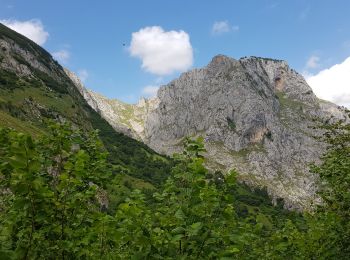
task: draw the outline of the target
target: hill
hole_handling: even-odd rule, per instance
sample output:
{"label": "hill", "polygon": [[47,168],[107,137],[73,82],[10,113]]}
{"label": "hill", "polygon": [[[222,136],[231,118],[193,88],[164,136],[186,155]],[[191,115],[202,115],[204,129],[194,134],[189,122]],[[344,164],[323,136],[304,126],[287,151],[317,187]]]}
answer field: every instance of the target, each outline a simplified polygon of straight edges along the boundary
{"label": "hill", "polygon": [[87,131],[95,129],[99,130],[99,134],[106,148],[110,154],[109,161],[120,166],[118,170],[157,185],[165,179],[171,164],[167,158],[161,156],[145,145],[128,137],[121,133],[117,133],[103,118],[89,106],[66,73],[61,65],[56,62],[48,52],[30,40],[1,24],[0,25],[0,127],[11,127],[22,132],[37,136],[45,134],[46,130],[46,120],[50,119],[60,122],[70,122],[74,125]]}

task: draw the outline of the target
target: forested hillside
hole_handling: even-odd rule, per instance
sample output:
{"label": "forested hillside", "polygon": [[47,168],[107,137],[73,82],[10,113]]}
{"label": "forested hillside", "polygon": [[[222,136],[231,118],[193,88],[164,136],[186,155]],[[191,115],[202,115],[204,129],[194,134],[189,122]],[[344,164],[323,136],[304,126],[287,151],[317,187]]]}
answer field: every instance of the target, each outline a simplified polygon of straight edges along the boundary
{"label": "forested hillside", "polygon": [[251,203],[258,198],[247,195],[243,204],[241,190],[235,179],[237,173],[233,171],[224,176],[212,175],[203,165],[204,146],[201,140],[186,139],[183,153],[174,155],[175,164],[167,181],[154,192],[143,192],[137,189],[127,192],[111,184],[116,177],[111,175],[112,166],[108,162],[103,146],[95,133],[88,134],[73,129],[68,125],[50,124],[48,135],[34,141],[31,136],[7,129],[0,130],[0,180],[2,196],[0,207],[0,255],[6,259],[192,259],[345,259],[350,258],[349,231],[349,218],[350,126],[338,123],[324,126],[327,132],[323,137],[330,145],[321,165],[313,167],[313,171],[319,174],[325,185],[320,194],[325,203],[312,211],[299,214],[275,209],[264,200],[256,200],[257,204]]}

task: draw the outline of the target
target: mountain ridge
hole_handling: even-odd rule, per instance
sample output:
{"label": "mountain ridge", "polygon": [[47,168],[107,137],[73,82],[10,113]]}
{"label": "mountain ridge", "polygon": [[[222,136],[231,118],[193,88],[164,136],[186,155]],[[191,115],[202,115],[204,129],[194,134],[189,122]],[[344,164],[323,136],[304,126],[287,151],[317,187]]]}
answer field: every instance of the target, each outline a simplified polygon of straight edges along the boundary
{"label": "mountain ridge", "polygon": [[[88,101],[90,105],[94,102],[97,110],[117,131],[121,131],[136,139],[141,140],[159,153],[170,154],[181,150],[181,140],[187,136],[204,136],[207,152],[207,165],[214,170],[228,171],[235,167],[240,173],[239,180],[252,186],[266,187],[275,202],[281,196],[284,200],[287,208],[305,209],[319,200],[316,194],[318,177],[308,171],[309,164],[318,161],[325,149],[325,145],[315,140],[312,136],[322,134],[319,130],[311,129],[317,125],[314,119],[324,122],[328,120],[346,119],[345,108],[318,99],[301,75],[289,67],[287,62],[268,58],[244,57],[238,60],[222,55],[216,55],[206,67],[185,72],[168,84],[160,87],[156,97],[152,99],[141,99],[137,105],[126,105],[133,107],[125,117],[126,106],[119,102],[102,98],[90,91]],[[133,120],[142,126],[138,129],[133,127]]]}

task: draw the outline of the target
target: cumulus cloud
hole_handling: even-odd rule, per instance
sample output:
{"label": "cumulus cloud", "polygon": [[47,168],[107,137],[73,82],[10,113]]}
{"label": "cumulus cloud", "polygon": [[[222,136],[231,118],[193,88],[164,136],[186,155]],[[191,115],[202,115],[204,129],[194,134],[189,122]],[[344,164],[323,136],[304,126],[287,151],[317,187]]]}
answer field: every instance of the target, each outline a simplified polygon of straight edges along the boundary
{"label": "cumulus cloud", "polygon": [[211,31],[213,35],[219,35],[230,32],[231,31],[237,31],[239,30],[239,26],[236,25],[232,26],[230,25],[228,21],[215,21],[213,25]]}
{"label": "cumulus cloud", "polygon": [[68,61],[70,57],[70,52],[67,50],[60,50],[56,52],[51,53],[53,54],[52,55],[55,59],[61,63],[62,63],[66,64]]}
{"label": "cumulus cloud", "polygon": [[85,82],[87,79],[89,75],[88,71],[84,69],[80,69],[82,70],[78,70],[77,75],[78,73],[78,76],[82,82]]}
{"label": "cumulus cloud", "polygon": [[142,91],[142,95],[146,97],[155,97],[157,94],[157,92],[159,88],[159,86],[153,86],[152,85],[144,87]]}
{"label": "cumulus cloud", "polygon": [[23,35],[40,45],[43,45],[47,40],[49,36],[49,33],[45,30],[43,25],[40,20],[34,19],[26,21],[10,20],[0,20],[1,24],[2,23],[13,30]]}
{"label": "cumulus cloud", "polygon": [[308,76],[306,79],[308,83],[312,88],[317,96],[323,99],[331,101],[337,104],[345,106],[350,108],[350,56],[346,60],[327,69],[321,71],[315,75]]}
{"label": "cumulus cloud", "polygon": [[164,31],[162,27],[158,26],[153,26],[151,27],[146,27],[141,29],[137,32],[132,33],[132,38],[129,50],[131,56],[139,58],[142,60],[142,68],[151,73],[162,76],[170,74],[176,71],[184,71],[191,67],[193,62],[193,50],[190,41],[189,35],[183,31]]}
{"label": "cumulus cloud", "polygon": [[313,55],[307,60],[306,65],[306,69],[314,69],[319,67],[320,66],[319,61],[320,61],[320,57],[316,56],[317,55]]}

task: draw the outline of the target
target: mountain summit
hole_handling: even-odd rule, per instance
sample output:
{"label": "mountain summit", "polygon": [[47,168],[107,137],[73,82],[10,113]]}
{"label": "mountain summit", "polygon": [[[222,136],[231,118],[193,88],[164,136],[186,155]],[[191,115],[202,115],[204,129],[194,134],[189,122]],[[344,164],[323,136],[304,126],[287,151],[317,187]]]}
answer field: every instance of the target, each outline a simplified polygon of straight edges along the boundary
{"label": "mountain summit", "polygon": [[321,121],[340,119],[346,119],[344,108],[317,98],[302,76],[288,66],[286,61],[254,57],[245,57],[238,60],[219,54],[205,67],[187,72],[159,89],[157,97],[152,99],[141,99],[137,105],[125,104],[116,100],[110,100],[83,88],[79,88],[89,104],[105,118],[117,131],[121,131],[136,139],[141,140],[159,153],[171,154],[181,149],[181,140],[187,136],[204,136],[207,153],[207,165],[213,169],[225,171],[235,168],[240,172],[239,180],[252,186],[265,187],[274,199],[284,198],[286,208],[307,208],[316,200],[317,178],[308,171],[309,164],[317,161],[325,150],[325,145],[312,137],[321,133],[311,128],[317,124],[314,119]]}

